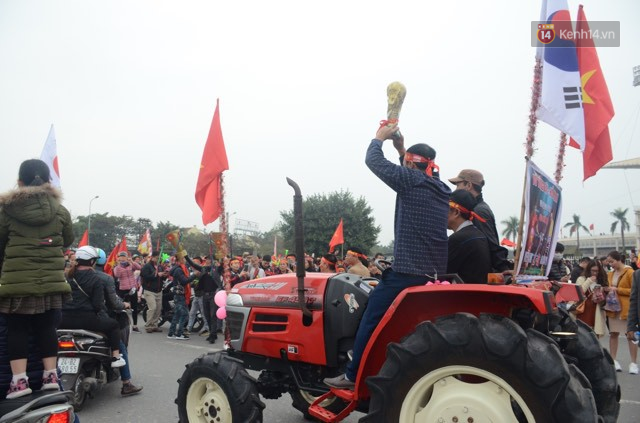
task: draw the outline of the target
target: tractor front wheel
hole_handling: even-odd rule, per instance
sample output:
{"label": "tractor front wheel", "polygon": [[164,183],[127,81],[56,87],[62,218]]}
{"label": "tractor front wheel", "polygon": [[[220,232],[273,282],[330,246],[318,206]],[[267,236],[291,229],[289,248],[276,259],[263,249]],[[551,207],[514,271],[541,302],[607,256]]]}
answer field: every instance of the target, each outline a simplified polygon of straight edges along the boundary
{"label": "tractor front wheel", "polygon": [[469,314],[460,313],[440,318],[435,322],[423,322],[400,343],[390,344],[387,350],[387,359],[377,376],[370,377],[367,381],[371,394],[369,413],[361,422],[468,421],[516,422],[559,422],[578,423],[597,422],[597,411],[588,380],[575,366],[566,364],[556,342],[535,330],[525,331],[514,322],[502,316],[483,314],[479,318]]}
{"label": "tractor front wheel", "polygon": [[215,422],[230,423],[258,423],[262,422],[262,411],[265,406],[259,399],[256,381],[248,374],[240,360],[230,357],[225,352],[216,352],[201,356],[188,365],[179,381],[178,395],[175,402],[178,406],[179,418],[181,423],[211,423]]}

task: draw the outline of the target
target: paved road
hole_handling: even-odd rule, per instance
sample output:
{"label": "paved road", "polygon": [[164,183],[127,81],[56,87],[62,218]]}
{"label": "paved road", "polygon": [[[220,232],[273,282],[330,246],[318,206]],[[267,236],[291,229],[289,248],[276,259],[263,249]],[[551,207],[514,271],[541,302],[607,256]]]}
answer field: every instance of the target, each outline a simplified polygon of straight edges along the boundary
{"label": "paved road", "polygon": [[[203,337],[194,336],[190,341],[179,341],[166,339],[166,333],[160,334],[133,333],[130,342],[130,357],[134,382],[144,384],[144,389],[140,395],[124,398],[120,397],[120,382],[113,383],[104,389],[93,399],[88,399],[84,410],[78,413],[83,423],[174,423],[178,421],[177,407],[174,403],[178,387],[177,380],[184,370],[184,366],[198,356],[207,352],[219,350],[222,345],[220,341],[212,345],[208,344]],[[640,376],[634,376],[624,373],[618,373],[622,391],[622,408],[619,423],[640,423]],[[290,397],[286,395],[279,399],[265,401],[264,422],[269,423],[304,423],[301,413],[291,407]],[[625,370],[629,362],[629,354],[625,344],[621,346],[618,357]],[[355,413],[343,422],[356,423],[362,415]]]}

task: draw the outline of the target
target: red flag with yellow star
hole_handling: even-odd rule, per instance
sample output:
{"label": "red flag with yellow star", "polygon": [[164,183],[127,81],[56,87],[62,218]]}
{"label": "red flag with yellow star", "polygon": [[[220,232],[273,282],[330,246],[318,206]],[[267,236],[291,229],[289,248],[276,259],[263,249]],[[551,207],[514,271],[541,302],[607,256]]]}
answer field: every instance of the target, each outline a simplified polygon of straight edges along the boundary
{"label": "red flag with yellow star", "polygon": [[[582,85],[582,96],[585,126],[585,147],[583,153],[584,180],[595,175],[598,170],[613,159],[608,124],[615,114],[607,86],[600,65],[596,49],[593,40],[589,37],[579,37],[577,41],[577,53]],[[591,32],[582,7],[580,5],[577,19],[576,32],[580,34],[587,34]],[[573,138],[570,145],[577,146]]]}
{"label": "red flag with yellow star", "polygon": [[205,225],[214,221],[219,217],[222,211],[221,182],[222,172],[229,169],[221,128],[219,113],[219,101],[217,100],[216,107],[209,133],[205,146],[201,162],[195,195],[196,202],[202,211],[202,220]]}

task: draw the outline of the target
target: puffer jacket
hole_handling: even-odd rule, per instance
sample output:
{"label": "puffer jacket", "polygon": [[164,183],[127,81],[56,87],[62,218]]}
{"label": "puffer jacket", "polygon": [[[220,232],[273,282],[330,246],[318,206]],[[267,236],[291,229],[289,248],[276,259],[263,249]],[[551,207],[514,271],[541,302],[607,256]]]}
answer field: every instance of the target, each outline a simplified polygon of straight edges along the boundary
{"label": "puffer jacket", "polygon": [[64,265],[63,248],[70,246],[74,239],[70,214],[66,208],[61,205],[61,193],[48,183],[37,187],[20,187],[0,196],[0,297],[44,296],[48,295],[69,293],[71,290],[64,277]]}

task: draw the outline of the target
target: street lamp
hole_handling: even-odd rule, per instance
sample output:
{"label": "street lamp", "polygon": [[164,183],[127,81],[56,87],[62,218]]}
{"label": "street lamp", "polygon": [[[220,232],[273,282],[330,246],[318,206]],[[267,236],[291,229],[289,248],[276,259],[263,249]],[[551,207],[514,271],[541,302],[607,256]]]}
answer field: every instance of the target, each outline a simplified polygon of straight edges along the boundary
{"label": "street lamp", "polygon": [[88,245],[92,245],[90,243],[90,239],[91,219],[91,207],[92,203],[94,200],[99,198],[99,196],[97,195],[91,199],[89,203],[88,225],[87,232],[87,241]]}

